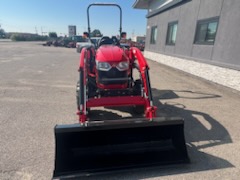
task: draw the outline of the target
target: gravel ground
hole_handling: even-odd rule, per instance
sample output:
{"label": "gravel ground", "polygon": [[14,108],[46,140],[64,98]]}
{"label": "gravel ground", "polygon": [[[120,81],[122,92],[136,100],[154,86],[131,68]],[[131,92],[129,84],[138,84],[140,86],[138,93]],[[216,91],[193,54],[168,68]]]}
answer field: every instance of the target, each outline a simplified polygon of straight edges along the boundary
{"label": "gravel ground", "polygon": [[[18,43],[14,42],[0,42],[0,180],[47,180],[51,179],[54,166],[54,134],[53,129],[56,124],[66,124],[77,123],[75,95],[75,87],[78,76],[77,70],[79,58],[79,54],[73,49],[49,47],[44,47],[37,43],[31,42]],[[134,171],[90,177],[85,179],[163,179],[169,180],[176,179],[185,179],[189,180],[196,179],[229,179],[238,180],[240,176],[240,130],[240,116],[239,112],[240,102],[240,92],[196,77],[153,61],[149,61],[151,81],[153,90],[154,104],[158,107],[157,116],[182,116],[185,120],[185,134],[189,156],[191,160],[191,164],[152,169],[143,169]],[[128,110],[105,109],[104,111],[98,110],[92,114],[104,114],[110,118],[132,115]]]}
{"label": "gravel ground", "polygon": [[227,68],[220,67],[203,63],[201,63],[194,61],[184,59],[165,55],[155,53],[147,51],[143,54],[148,58],[155,61],[183,71],[194,75],[224,86],[240,91],[240,71],[235,70]]}

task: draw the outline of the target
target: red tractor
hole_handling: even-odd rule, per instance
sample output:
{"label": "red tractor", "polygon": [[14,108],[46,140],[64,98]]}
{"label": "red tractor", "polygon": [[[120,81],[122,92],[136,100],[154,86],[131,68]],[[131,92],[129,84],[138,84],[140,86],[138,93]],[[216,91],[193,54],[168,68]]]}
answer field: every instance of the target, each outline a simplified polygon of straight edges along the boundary
{"label": "red tractor", "polygon": [[[125,49],[116,44],[117,38],[114,42],[113,38],[104,37],[100,40],[97,51],[92,47],[84,48],[81,54],[79,71],[80,73],[80,79],[77,86],[77,102],[79,119],[80,123],[87,123],[87,111],[92,107],[105,106],[103,107],[112,106],[132,106],[141,113],[145,113],[145,117],[151,120],[156,116],[156,107],[153,106],[151,90],[148,71],[149,67],[146,61],[138,48]],[[134,68],[139,72],[139,79],[133,79],[133,73]]]}
{"label": "red tractor", "polygon": [[[142,167],[149,167],[175,163],[183,163],[189,161],[185,144],[182,118],[176,118],[156,117],[156,108],[153,104],[153,100],[149,76],[149,67],[146,60],[138,48],[132,47],[128,49],[122,47],[117,38],[103,36],[96,46],[92,46],[86,47],[81,50],[79,67],[79,80],[77,84],[77,104],[79,120],[79,124],[65,125],[58,125],[55,127],[56,149],[54,178],[62,178],[83,176],[91,174],[126,169],[130,169]],[[91,119],[88,115],[93,107],[119,107],[121,106],[129,106],[134,108],[136,112],[143,114],[143,118],[118,119],[108,120],[101,119],[95,120]],[[92,6],[115,6],[119,8],[120,12],[120,34],[122,34],[121,22],[122,18],[122,12],[120,6],[113,4],[90,4],[87,11],[88,17],[88,30],[90,35],[89,8]],[[138,78],[134,77],[134,72],[138,72]]]}

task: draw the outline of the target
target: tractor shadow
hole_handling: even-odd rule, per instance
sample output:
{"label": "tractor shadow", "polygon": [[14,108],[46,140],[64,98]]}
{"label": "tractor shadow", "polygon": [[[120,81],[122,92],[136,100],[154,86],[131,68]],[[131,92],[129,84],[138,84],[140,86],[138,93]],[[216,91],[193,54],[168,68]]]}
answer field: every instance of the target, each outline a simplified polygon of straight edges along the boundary
{"label": "tractor shadow", "polygon": [[111,107],[97,108],[91,109],[89,115],[90,119],[95,121],[98,120],[116,120],[133,118],[144,118],[143,114],[139,114],[135,112],[134,113],[134,108],[130,106],[125,106],[123,107]]}
{"label": "tractor shadow", "polygon": [[132,107],[107,107],[103,108],[99,108],[91,109],[89,115],[90,121],[92,120],[96,121],[105,120],[110,120],[115,121],[113,120],[127,119],[132,118],[134,115],[134,118],[143,118],[143,115],[135,114],[132,109]]}
{"label": "tractor shadow", "polygon": [[[184,118],[185,134],[186,141],[188,152],[190,159],[191,163],[189,164],[168,166],[157,168],[149,169],[145,168],[145,169],[128,172],[114,174],[114,178],[112,174],[98,175],[97,179],[140,179],[158,177],[187,173],[204,171],[211,170],[222,169],[234,167],[230,162],[222,158],[211,155],[201,151],[207,148],[225,144],[232,143],[232,140],[226,128],[210,115],[206,113],[197,111],[189,110],[184,104],[180,104],[171,100],[180,98],[187,99],[200,99],[221,98],[221,96],[202,92],[197,92],[182,90],[184,91],[160,90],[152,88],[153,93],[154,105],[158,107],[157,116],[176,116]],[[109,110],[115,110],[120,108],[108,108],[109,112],[105,112],[107,117],[114,119],[120,119],[124,117],[111,112]],[[131,113],[131,109],[127,107],[120,109],[120,110],[126,113]],[[85,179],[96,179],[90,176]],[[161,103],[161,101],[165,100],[165,103]],[[95,112],[99,113],[100,111]]]}

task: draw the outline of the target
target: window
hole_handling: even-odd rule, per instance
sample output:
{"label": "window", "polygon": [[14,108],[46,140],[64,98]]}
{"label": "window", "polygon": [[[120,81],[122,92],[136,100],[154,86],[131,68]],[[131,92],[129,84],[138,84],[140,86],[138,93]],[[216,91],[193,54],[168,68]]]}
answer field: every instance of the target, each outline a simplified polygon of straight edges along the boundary
{"label": "window", "polygon": [[156,44],[157,36],[157,26],[153,26],[151,29],[151,33],[150,44]]}
{"label": "window", "polygon": [[198,21],[197,26],[196,32],[195,39],[194,43],[197,44],[210,44],[210,45],[214,44],[215,39],[218,25],[218,22],[219,18],[210,18],[212,19],[202,20]]}
{"label": "window", "polygon": [[175,45],[176,41],[177,32],[178,22],[171,22],[173,23],[169,23],[168,26],[167,35],[166,44],[169,45]]}

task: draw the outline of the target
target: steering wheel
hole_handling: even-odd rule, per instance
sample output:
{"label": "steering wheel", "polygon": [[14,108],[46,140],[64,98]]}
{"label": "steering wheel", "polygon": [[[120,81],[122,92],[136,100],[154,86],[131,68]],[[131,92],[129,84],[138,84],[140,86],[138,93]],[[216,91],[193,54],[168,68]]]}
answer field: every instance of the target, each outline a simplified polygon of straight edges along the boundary
{"label": "steering wheel", "polygon": [[109,42],[112,40],[107,36],[103,36],[100,40],[98,46],[99,47],[104,44],[110,44],[105,42]]}

